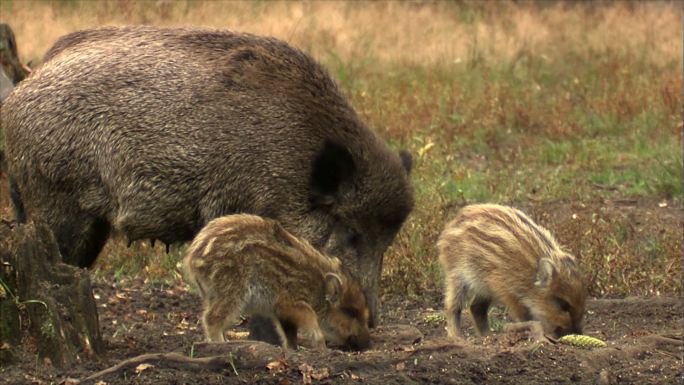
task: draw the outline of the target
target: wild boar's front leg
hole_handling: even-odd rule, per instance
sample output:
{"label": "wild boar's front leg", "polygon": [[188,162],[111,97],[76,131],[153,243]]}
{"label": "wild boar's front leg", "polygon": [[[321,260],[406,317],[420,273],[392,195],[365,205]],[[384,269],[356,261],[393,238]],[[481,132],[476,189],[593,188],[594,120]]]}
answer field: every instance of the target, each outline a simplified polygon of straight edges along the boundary
{"label": "wild boar's front leg", "polygon": [[294,325],[296,329],[303,329],[311,335],[315,346],[320,349],[326,349],[326,342],[322,331],[318,323],[318,318],[315,312],[308,303],[301,301],[289,302],[291,301],[284,301],[276,304],[276,316],[282,322],[286,322]]}

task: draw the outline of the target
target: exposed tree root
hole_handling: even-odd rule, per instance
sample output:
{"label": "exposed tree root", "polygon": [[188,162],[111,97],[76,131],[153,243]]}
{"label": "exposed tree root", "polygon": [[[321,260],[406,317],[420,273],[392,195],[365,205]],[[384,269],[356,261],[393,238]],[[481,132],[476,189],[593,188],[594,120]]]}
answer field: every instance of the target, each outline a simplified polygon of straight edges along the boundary
{"label": "exposed tree root", "polygon": [[128,369],[128,368],[137,366],[144,363],[153,363],[167,367],[171,367],[185,369],[200,369],[215,370],[229,368],[233,359],[230,355],[226,355],[198,358],[191,358],[178,353],[150,353],[131,358],[123,361],[114,366],[95,373],[81,380],[79,383],[83,383],[97,379],[107,375]]}
{"label": "exposed tree root", "polygon": [[77,384],[86,383],[114,373],[120,372],[147,363],[157,366],[191,370],[231,370],[237,372],[240,368],[245,369],[265,368],[268,363],[282,357],[286,354],[280,347],[256,341],[231,341],[223,343],[204,343],[196,344],[194,350],[195,354],[205,354],[210,352],[215,355],[205,357],[193,358],[176,352],[166,353],[148,353],[125,360],[111,367],[95,373],[77,382]]}

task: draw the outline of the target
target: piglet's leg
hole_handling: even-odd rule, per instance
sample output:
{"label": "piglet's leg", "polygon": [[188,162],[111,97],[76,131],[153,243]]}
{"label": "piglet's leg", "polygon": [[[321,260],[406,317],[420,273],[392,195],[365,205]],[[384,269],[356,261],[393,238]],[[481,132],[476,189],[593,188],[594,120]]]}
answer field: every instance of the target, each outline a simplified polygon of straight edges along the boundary
{"label": "piglet's leg", "polygon": [[488,310],[490,306],[491,302],[488,298],[482,297],[476,297],[473,301],[470,307],[471,312],[476,325],[477,330],[479,335],[484,336],[489,334]]}
{"label": "piglet's leg", "polygon": [[243,304],[228,295],[220,299],[212,301],[208,301],[205,305],[205,310],[202,317],[202,323],[208,342],[225,342],[224,331],[238,319]]}
{"label": "piglet's leg", "polygon": [[507,308],[508,312],[512,319],[519,322],[529,321],[533,319],[532,318],[528,308],[523,305],[519,300],[512,296],[506,296],[502,299]]}
{"label": "piglet's leg", "polygon": [[303,301],[296,301],[292,302],[289,301],[276,304],[276,316],[281,322],[285,322],[295,326],[298,329],[303,329],[312,336],[315,347],[323,349],[326,347],[324,336],[320,328],[316,314],[309,304]]}

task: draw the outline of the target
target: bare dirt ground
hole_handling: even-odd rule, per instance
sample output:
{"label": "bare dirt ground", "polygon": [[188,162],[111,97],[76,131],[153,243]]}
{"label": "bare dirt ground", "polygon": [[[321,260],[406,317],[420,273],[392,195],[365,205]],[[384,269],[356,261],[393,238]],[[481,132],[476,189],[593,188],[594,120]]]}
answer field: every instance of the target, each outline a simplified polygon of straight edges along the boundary
{"label": "bare dirt ground", "polygon": [[[223,364],[211,367],[152,360],[141,366],[135,364],[83,383],[96,384],[323,384],[344,383],[367,384],[475,384],[490,383],[513,384],[684,384],[682,369],[684,342],[682,335],[682,299],[670,296],[593,299],[588,302],[584,333],[605,340],[607,347],[590,350],[554,343],[525,331],[509,331],[503,310],[497,309],[492,312],[493,334],[488,337],[475,337],[469,328],[467,339],[456,341],[447,339],[442,311],[442,292],[430,291],[411,296],[388,293],[384,296],[380,327],[373,331],[373,345],[369,350],[359,353],[330,350],[323,352],[304,348],[294,352],[283,352],[280,348],[256,344],[257,360],[225,355]],[[27,339],[17,350],[18,363],[0,370],[0,384],[71,384],[132,357],[144,354],[176,352],[185,357],[197,358],[229,351],[220,347],[201,348],[202,332],[198,319],[201,312],[199,297],[184,286],[169,287],[145,282],[143,277],[116,279],[98,278],[94,283],[94,293],[98,306],[100,326],[108,354],[98,360],[88,361],[63,372],[36,358],[33,342]],[[551,214],[545,221],[554,227],[577,212],[580,219],[588,212],[602,212],[607,218],[622,215],[633,217],[644,226],[682,226],[681,209],[672,201],[665,209],[657,209],[657,202],[630,201],[603,202],[595,207],[558,202],[532,203],[529,210],[542,219]],[[244,338],[245,325],[235,328],[237,338]],[[562,237],[573,239],[571,230]],[[682,277],[674,275],[668,279],[676,280]],[[559,229],[570,228],[560,224]]]}
{"label": "bare dirt ground", "polygon": [[[294,384],[309,383],[405,384],[410,383],[459,384],[500,383],[505,384],[682,384],[682,301],[677,298],[631,298],[615,300],[590,300],[584,333],[607,341],[608,347],[590,350],[535,340],[529,333],[498,331],[484,338],[470,336],[464,341],[447,340],[441,309],[441,293],[430,293],[417,300],[408,300],[397,297],[385,298],[382,326],[374,331],[374,347],[362,353],[352,353],[333,350],[323,352],[304,349],[288,354],[275,347],[273,357],[265,358],[263,367],[243,368],[239,364],[211,370],[180,368],[168,363],[151,361],[149,367],[134,366],[89,382],[113,384]],[[68,378],[82,378],[131,357],[152,352],[176,352],[190,356],[193,344],[203,339],[198,320],[201,308],[196,295],[182,288],[148,287],[140,278],[115,284],[96,282],[94,291],[98,302],[101,327],[107,348],[107,357],[95,362],[88,362],[63,373],[57,373],[31,353],[28,340],[19,365],[2,369],[2,382],[9,384],[33,384],[70,383]]]}

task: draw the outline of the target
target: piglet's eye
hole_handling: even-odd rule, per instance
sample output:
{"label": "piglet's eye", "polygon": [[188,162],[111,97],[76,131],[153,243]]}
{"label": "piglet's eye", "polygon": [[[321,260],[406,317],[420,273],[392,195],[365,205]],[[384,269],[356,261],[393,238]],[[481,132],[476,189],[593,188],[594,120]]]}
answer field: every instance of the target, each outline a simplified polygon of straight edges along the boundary
{"label": "piglet's eye", "polygon": [[555,300],[560,308],[564,311],[566,312],[570,312],[571,308],[571,305],[565,300],[561,298],[555,298]]}

